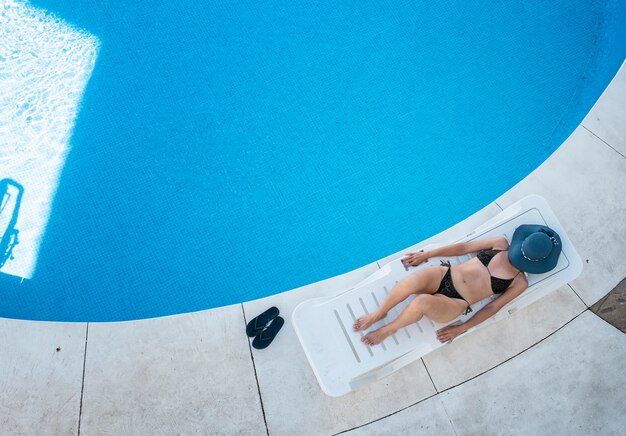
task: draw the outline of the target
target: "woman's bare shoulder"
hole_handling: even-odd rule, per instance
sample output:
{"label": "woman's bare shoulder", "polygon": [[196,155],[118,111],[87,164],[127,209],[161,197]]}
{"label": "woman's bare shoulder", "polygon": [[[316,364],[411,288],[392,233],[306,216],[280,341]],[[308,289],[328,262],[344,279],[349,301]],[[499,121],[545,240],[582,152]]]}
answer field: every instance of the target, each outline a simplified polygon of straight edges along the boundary
{"label": "woman's bare shoulder", "polygon": [[500,250],[506,250],[509,248],[509,244],[507,240],[504,236],[499,236],[501,237],[497,237],[479,240],[467,242],[466,245],[466,250],[469,252],[473,252],[481,250],[487,250],[491,249]]}

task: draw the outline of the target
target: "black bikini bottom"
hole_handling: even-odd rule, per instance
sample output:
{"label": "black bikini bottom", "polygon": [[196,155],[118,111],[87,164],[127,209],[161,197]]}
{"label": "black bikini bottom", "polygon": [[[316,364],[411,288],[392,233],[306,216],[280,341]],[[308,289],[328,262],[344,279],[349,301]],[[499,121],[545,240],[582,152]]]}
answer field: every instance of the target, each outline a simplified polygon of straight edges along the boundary
{"label": "black bikini bottom", "polygon": [[[450,298],[459,299],[463,300],[467,302],[458,292],[455,287],[451,275],[451,266],[449,262],[442,261],[442,266],[447,266],[448,268],[441,282],[439,287],[435,293],[436,294],[441,294],[445,296]],[[464,314],[473,312],[468,302],[468,307]]]}

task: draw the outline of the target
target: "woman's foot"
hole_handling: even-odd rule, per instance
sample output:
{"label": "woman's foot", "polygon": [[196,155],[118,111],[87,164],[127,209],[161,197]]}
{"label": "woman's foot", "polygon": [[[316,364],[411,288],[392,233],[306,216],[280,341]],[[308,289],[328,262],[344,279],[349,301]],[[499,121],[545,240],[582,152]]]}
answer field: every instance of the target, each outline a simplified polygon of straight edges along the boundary
{"label": "woman's foot", "polygon": [[394,333],[394,331],[386,326],[369,333],[362,338],[361,337],[361,341],[367,345],[371,346],[379,344],[385,340],[388,337]]}
{"label": "woman's foot", "polygon": [[369,314],[365,315],[359,318],[354,322],[353,327],[354,332],[357,332],[365,330],[378,321],[384,317],[377,314],[376,312]]}

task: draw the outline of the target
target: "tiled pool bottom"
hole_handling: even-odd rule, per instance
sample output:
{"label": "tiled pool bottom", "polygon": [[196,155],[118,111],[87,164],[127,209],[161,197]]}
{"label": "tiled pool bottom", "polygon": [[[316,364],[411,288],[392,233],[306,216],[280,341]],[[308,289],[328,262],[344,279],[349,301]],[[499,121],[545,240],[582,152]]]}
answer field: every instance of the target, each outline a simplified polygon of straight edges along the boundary
{"label": "tiled pool bottom", "polygon": [[244,331],[245,321],[275,303],[286,317],[302,299],[339,292],[379,269],[377,262],[345,275],[262,300],[197,313],[125,323],[41,323],[0,319],[5,347],[0,372],[11,375],[0,392],[4,429],[16,433],[95,434],[104,431],[129,434],[180,433],[275,435],[388,434],[499,434],[505,431],[512,434],[621,434],[626,411],[621,390],[626,381],[622,363],[626,357],[626,336],[587,310],[608,292],[626,275],[626,266],[622,261],[626,231],[624,204],[620,200],[626,197],[626,107],[626,74],[622,74],[572,136],[542,167],[479,213],[439,236],[444,240],[453,240],[527,194],[536,193],[548,199],[586,263],[583,274],[575,281],[503,321],[458,340],[384,380],[357,393],[334,399],[323,394],[288,323],[268,350],[252,350]]}

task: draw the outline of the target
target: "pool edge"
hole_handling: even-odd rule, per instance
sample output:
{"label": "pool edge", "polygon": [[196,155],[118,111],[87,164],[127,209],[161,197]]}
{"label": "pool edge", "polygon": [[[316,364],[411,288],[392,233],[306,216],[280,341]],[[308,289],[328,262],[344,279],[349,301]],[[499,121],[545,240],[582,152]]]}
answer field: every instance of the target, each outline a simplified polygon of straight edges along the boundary
{"label": "pool edge", "polygon": [[[398,253],[342,275],[259,300],[204,311],[133,321],[102,323],[70,323],[0,319],[8,348],[0,368],[8,375],[2,403],[6,421],[4,429],[11,432],[74,432],[95,433],[104,428],[113,432],[148,433],[155,431],[193,432],[199,429],[211,433],[291,434],[295,429],[312,434],[331,434],[359,428],[371,422],[406,420],[406,427],[416,424],[398,411],[411,407],[433,407],[441,413],[448,414],[441,392],[456,389],[478,377],[491,377],[492,370],[528,356],[527,351],[553,335],[557,338],[586,316],[587,308],[605,295],[626,275],[626,266],[610,255],[624,248],[616,233],[626,229],[614,215],[617,206],[606,199],[626,198],[622,187],[626,170],[626,106],[620,103],[626,100],[626,63],[622,67],[572,135],[535,171],[479,212],[431,239],[453,239],[466,233],[476,221],[495,213],[530,192],[541,194],[550,202],[584,259],[589,261],[582,276],[560,291],[557,298],[537,303],[500,327],[509,335],[523,325],[530,325],[529,332],[520,332],[521,339],[513,344],[500,344],[505,350],[491,350],[496,358],[481,359],[458,379],[440,374],[438,369],[463,348],[474,349],[493,343],[502,332],[486,327],[486,332],[445,348],[439,355],[417,362],[401,372],[356,395],[331,400],[321,392],[288,324],[269,350],[259,351],[251,349],[243,332],[246,321],[270,304],[283,305],[285,316],[290,315],[289,307],[313,295],[332,294],[362,279]],[[565,304],[554,323],[534,330],[534,324],[561,303]],[[599,175],[593,168],[612,167],[612,171]],[[454,415],[449,417],[451,428],[456,431]],[[605,393],[596,391],[600,405]],[[598,182],[598,192],[589,181]],[[550,416],[536,418],[551,422]],[[600,411],[597,419],[607,416]]]}

